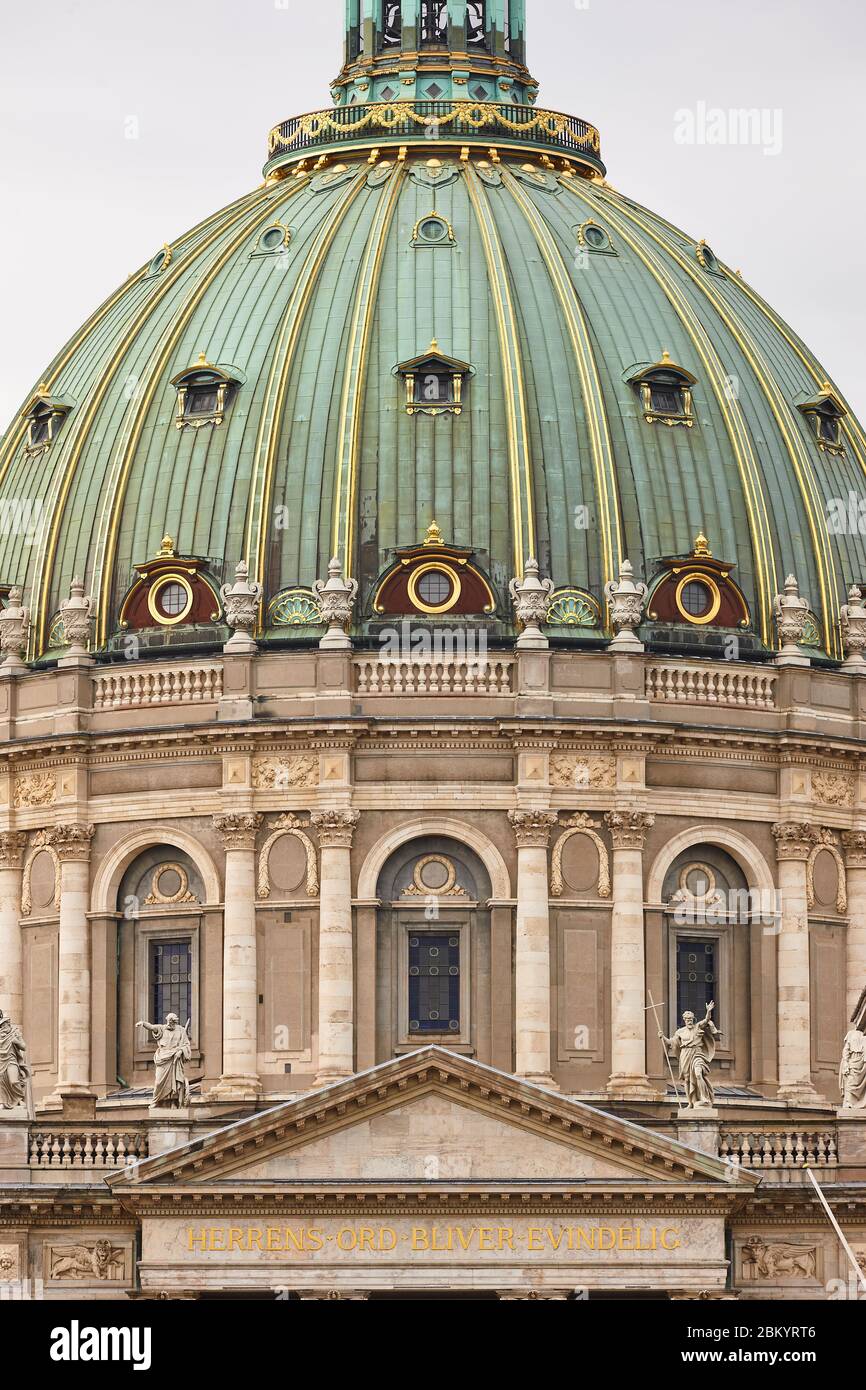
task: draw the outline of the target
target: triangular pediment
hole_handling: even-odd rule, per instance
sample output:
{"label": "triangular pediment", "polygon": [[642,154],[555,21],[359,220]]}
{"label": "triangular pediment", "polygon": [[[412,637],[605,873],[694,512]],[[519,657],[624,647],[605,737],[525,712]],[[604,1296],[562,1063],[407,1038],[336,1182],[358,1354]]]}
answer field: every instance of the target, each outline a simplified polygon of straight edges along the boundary
{"label": "triangular pediment", "polygon": [[754,1185],[752,1174],[735,1174],[722,1162],[657,1133],[437,1047],[429,1047],[225,1127],[203,1139],[154,1157],[108,1180],[114,1188],[233,1184],[302,1187],[382,1183],[415,1187],[440,1183],[590,1186],[641,1182],[653,1185]]}

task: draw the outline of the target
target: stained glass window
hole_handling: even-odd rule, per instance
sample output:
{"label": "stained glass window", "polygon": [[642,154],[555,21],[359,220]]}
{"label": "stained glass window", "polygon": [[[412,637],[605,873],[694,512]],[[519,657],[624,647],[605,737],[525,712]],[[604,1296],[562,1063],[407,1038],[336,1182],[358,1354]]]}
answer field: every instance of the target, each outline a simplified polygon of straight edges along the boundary
{"label": "stained glass window", "polygon": [[422,0],[421,9],[421,38],[423,44],[438,44],[447,45],[447,0]]}
{"label": "stained glass window", "polygon": [[466,29],[467,45],[480,46],[485,46],[485,0],[469,0],[467,7]]}
{"label": "stained glass window", "polygon": [[192,1014],[192,947],[190,939],[171,941],[157,939],[150,942],[150,980],[151,1022],[162,1024],[170,1013],[174,1013],[184,1026]]}
{"label": "stained glass window", "polygon": [[677,938],[676,948],[677,966],[677,1026],[686,1011],[691,1011],[697,1019],[704,1019],[709,1002],[717,999],[717,965],[716,961],[717,943],[715,939],[693,940]]}
{"label": "stained glass window", "polygon": [[424,932],[409,935],[409,1030],[411,1034],[456,1033],[460,1032],[460,955],[459,934],[437,934]]}
{"label": "stained glass window", "polygon": [[402,29],[401,4],[400,0],[385,0],[383,8],[382,48],[400,47],[402,39]]}

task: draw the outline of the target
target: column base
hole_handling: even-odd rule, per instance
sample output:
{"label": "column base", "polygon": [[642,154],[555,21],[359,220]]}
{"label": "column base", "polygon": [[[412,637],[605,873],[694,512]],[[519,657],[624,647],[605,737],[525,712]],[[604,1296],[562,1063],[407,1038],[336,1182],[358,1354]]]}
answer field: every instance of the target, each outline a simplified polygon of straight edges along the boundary
{"label": "column base", "polygon": [[38,1111],[63,1112],[64,1118],[79,1120],[95,1120],[97,1094],[87,1086],[65,1084],[39,1102]]}
{"label": "column base", "polygon": [[314,1086],[321,1089],[344,1082],[352,1078],[356,1074],[353,1070],[335,1069],[318,1072],[315,1077],[314,1082]]}
{"label": "column base", "polygon": [[615,1099],[637,1099],[657,1102],[665,1099],[664,1094],[660,1091],[645,1077],[616,1074],[610,1077],[606,1089],[608,1096]]}
{"label": "column base", "polygon": [[262,1087],[258,1076],[240,1075],[242,1076],[222,1076],[216,1085],[208,1094],[207,1098],[216,1101],[256,1101],[262,1093]]}
{"label": "column base", "polygon": [[555,1091],[560,1091],[559,1085],[550,1073],[537,1073],[517,1072],[516,1075],[518,1080],[550,1090]]}
{"label": "column base", "polygon": [[806,1081],[780,1086],[777,1094],[776,1099],[792,1105],[827,1105],[826,1098],[821,1095],[810,1082]]}

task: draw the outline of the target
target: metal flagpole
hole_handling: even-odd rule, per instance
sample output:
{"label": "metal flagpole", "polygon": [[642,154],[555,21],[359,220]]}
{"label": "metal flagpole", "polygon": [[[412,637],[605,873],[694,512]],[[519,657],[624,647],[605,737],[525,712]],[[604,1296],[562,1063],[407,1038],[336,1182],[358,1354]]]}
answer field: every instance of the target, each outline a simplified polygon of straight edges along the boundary
{"label": "metal flagpole", "polygon": [[806,1170],[815,1190],[824,1209],[853,1268],[862,1289],[866,1293],[866,1276],[862,1270],[827,1200],[810,1167],[806,1164]]}
{"label": "metal flagpole", "polygon": [[645,1007],[644,1012],[652,1011],[655,1018],[658,1033],[663,1045],[663,1049],[668,1066],[672,1082],[679,1107],[682,1108],[680,1096],[672,1065],[665,1041],[658,1015],[656,1006],[653,1000],[651,991],[648,991],[648,996],[650,1000],[650,1004],[648,1008]]}

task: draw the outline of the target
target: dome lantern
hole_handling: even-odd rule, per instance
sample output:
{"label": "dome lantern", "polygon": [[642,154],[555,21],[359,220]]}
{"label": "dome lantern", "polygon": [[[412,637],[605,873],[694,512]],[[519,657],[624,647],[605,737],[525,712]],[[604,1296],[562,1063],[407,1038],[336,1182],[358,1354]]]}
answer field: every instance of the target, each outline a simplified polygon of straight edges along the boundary
{"label": "dome lantern", "polygon": [[525,67],[525,0],[347,0],[344,67],[334,85],[334,99],[339,104],[428,96],[435,100],[470,99],[488,102],[532,103],[538,88]]}
{"label": "dome lantern", "polygon": [[458,148],[498,145],[509,148],[541,147],[549,155],[564,155],[584,166],[589,173],[604,174],[597,129],[577,117],[534,108],[539,86],[525,65],[525,0],[346,0],[344,65],[331,87],[333,110],[317,111],[285,121],[270,132],[266,179],[271,179],[290,164],[304,168],[311,155],[318,167],[330,152],[343,156],[349,146]]}

